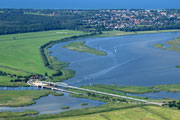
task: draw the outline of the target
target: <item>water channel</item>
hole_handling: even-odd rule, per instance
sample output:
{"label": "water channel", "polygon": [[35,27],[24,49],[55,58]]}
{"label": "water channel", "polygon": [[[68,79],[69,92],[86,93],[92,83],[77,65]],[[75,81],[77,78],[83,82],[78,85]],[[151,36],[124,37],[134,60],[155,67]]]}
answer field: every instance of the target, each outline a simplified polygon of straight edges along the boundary
{"label": "water channel", "polygon": [[[86,41],[86,44],[90,47],[105,51],[109,54],[106,56],[97,56],[87,53],[83,53],[72,51],[62,47],[70,42],[56,44],[48,50],[52,51],[51,55],[55,56],[59,60],[65,62],[69,62],[70,64],[68,68],[76,71],[76,74],[74,78],[64,81],[70,85],[77,86],[95,84],[114,84],[124,86],[150,86],[166,84],[180,84],[180,70],[174,66],[180,65],[179,59],[180,61],[180,53],[178,52],[165,50],[154,48],[153,44],[160,43],[166,41],[171,40],[177,37],[180,37],[180,32],[173,33],[166,33],[148,34],[144,34],[123,36],[102,38],[88,38],[77,40],[75,41]],[[158,93],[150,93],[141,95],[144,96],[157,99],[168,97],[169,98],[173,98],[180,99],[180,93],[160,92]],[[153,95],[155,97],[149,97]]]}
{"label": "water channel", "polygon": [[[64,81],[68,84],[73,86],[77,86],[95,84],[114,84],[124,86],[151,86],[165,84],[180,84],[180,75],[179,77],[180,70],[175,67],[176,65],[180,65],[180,52],[169,51],[155,48],[152,45],[155,43],[160,43],[164,41],[172,40],[173,38],[180,37],[180,32],[174,33],[168,33],[148,34],[144,34],[123,36],[102,38],[88,38],[75,41],[86,41],[86,44],[90,47],[105,51],[109,54],[106,56],[97,56],[87,53],[82,53],[69,50],[61,47],[71,42],[57,44],[48,50],[52,51],[51,55],[55,56],[59,60],[65,62],[69,62],[70,64],[68,68],[76,71],[76,74],[74,78]],[[62,112],[68,110],[62,110],[60,107],[65,105],[70,106],[70,110],[73,109],[78,109],[86,107],[99,106],[104,104],[103,102],[86,99],[78,98],[74,98],[69,95],[66,92],[64,96],[54,96],[50,95],[36,100],[36,104],[24,107],[0,107],[0,111],[14,111],[35,110],[40,112],[40,114],[52,114]],[[151,99],[158,99],[165,98],[180,99],[180,93],[166,92],[161,91],[157,93],[135,94],[126,94],[130,96],[134,96],[147,97]],[[0,90],[36,90],[39,88],[28,87],[18,87],[20,88],[12,87],[0,87]],[[80,103],[88,103],[88,106],[81,106]]]}

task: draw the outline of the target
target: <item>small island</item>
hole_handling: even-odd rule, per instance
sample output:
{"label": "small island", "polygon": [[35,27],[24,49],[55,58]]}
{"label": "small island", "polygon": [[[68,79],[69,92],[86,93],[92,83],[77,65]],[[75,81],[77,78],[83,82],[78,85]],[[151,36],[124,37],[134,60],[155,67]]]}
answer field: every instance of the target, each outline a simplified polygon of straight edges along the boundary
{"label": "small island", "polygon": [[87,106],[89,104],[87,103],[81,103],[82,106]]}
{"label": "small island", "polygon": [[[173,38],[175,39],[164,42],[156,44],[154,44],[152,45],[156,48],[160,48],[166,50],[176,51],[179,52],[180,50],[180,45],[179,47],[180,43],[180,38]],[[165,48],[165,46],[166,46],[166,47]]]}
{"label": "small island", "polygon": [[67,106],[61,106],[61,109],[69,109],[71,107]]}
{"label": "small island", "polygon": [[102,56],[106,56],[108,54],[106,52],[99,50],[93,49],[95,48],[90,48],[89,46],[85,45],[85,41],[82,41],[78,42],[72,42],[69,44],[62,47],[69,49],[70,50],[71,50],[79,52],[85,52],[90,53],[96,55]]}

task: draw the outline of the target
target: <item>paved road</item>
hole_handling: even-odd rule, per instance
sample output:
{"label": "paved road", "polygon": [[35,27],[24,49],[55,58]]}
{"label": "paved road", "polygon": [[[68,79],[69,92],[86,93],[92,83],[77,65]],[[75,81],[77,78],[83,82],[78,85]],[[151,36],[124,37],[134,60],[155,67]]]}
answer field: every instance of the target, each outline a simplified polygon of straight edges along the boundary
{"label": "paved road", "polygon": [[87,89],[77,87],[71,86],[66,85],[68,84],[62,84],[50,82],[42,82],[46,84],[51,84],[51,85],[63,87],[68,88],[79,90],[88,92],[100,94],[114,97],[122,98],[135,101],[142,102],[148,104],[150,104],[162,106],[164,103],[154,102],[153,102],[146,100],[139,99],[125,96],[118,95],[104,92],[98,91]]}

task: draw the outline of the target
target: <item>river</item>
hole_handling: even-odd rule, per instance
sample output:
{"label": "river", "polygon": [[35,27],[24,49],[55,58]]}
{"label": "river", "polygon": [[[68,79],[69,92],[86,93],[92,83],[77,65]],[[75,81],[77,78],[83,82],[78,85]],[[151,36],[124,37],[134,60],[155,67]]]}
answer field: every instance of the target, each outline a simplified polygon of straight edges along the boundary
{"label": "river", "polygon": [[[124,86],[151,86],[165,84],[180,84],[180,69],[174,67],[180,64],[179,60],[180,56],[179,52],[170,51],[154,48],[152,44],[170,40],[177,37],[180,37],[180,31],[175,33],[169,33],[147,34],[143,34],[123,36],[114,37],[98,38],[88,38],[77,40],[75,41],[85,41],[88,46],[105,51],[109,54],[106,56],[97,56],[87,53],[82,53],[69,50],[61,47],[71,42],[57,44],[48,50],[52,51],[51,55],[55,56],[58,60],[71,63],[67,69],[72,69],[76,71],[76,74],[74,78],[64,81],[68,84],[73,86],[77,86],[95,84],[114,84]],[[65,96],[54,96],[50,95],[36,100],[36,104],[24,107],[0,107],[0,111],[14,111],[35,110],[43,114],[54,114],[68,110],[62,110],[60,107],[65,105],[70,106],[70,110],[73,109],[81,109],[79,108],[98,106],[105,104],[105,103],[98,101],[91,100],[79,98],[74,98],[65,93]],[[180,99],[180,93],[166,92],[161,91],[157,93],[135,94],[126,94],[130,96],[134,96],[147,97],[151,99],[158,99],[165,98]],[[39,88],[27,87],[18,87],[20,88],[12,87],[0,87],[0,90],[36,90]],[[81,106],[80,103],[88,103],[88,106]]]}
{"label": "river", "polygon": [[[64,96],[57,96],[49,95],[45,97],[39,98],[41,99],[36,100],[36,104],[30,105],[31,106],[19,107],[0,107],[0,112],[3,111],[21,112],[27,110],[34,110],[39,112],[39,114],[56,114],[62,112],[71,110],[75,109],[79,109],[89,107],[95,107],[100,106],[106,103],[104,103],[104,102],[92,100],[83,98],[79,98],[71,97],[68,93],[64,93]],[[32,87],[0,87],[0,90],[40,90],[40,88]],[[61,106],[68,106],[71,108],[69,109],[61,109]],[[81,103],[88,103],[88,105],[84,106],[81,105]]]}
{"label": "river", "polygon": [[64,81],[70,85],[77,86],[95,84],[114,84],[124,86],[150,86],[166,84],[180,84],[180,79],[179,72],[180,74],[180,69],[176,68],[175,66],[180,64],[179,60],[180,56],[179,52],[171,51],[164,50],[153,47],[153,44],[158,43],[165,41],[172,40],[173,38],[180,37],[180,32],[173,33],[167,33],[147,34],[143,34],[123,36],[114,37],[98,38],[87,38],[75,41],[85,41],[88,46],[95,48],[99,50],[104,50],[109,54],[106,56],[97,56],[87,53],[83,53],[72,51],[61,47],[71,42],[57,44],[48,50],[52,51],[51,55],[55,56],[59,60],[65,62],[70,62],[68,69],[72,69],[76,71],[76,74],[74,78]]}

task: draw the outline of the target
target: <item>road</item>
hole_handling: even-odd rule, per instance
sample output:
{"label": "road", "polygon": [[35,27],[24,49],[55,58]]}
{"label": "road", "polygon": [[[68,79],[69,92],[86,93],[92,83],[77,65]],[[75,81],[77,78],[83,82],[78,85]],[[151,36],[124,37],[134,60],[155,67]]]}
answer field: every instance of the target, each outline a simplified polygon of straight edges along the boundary
{"label": "road", "polygon": [[[116,97],[130,100],[140,102],[144,102],[142,103],[157,105],[161,106],[165,103],[154,102],[146,100],[136,98],[125,96],[113,94],[104,92],[98,91],[87,89],[77,87],[66,85],[68,84],[62,83],[47,82],[43,81],[37,81],[39,82],[39,86],[54,86],[53,88],[54,90],[58,90],[60,88],[56,88],[56,86],[67,88],[71,88],[72,89],[84,91],[88,92],[93,93],[104,95],[110,96],[112,97]],[[66,90],[64,90],[64,92],[69,92]],[[33,85],[33,81],[32,83],[29,84]]]}

